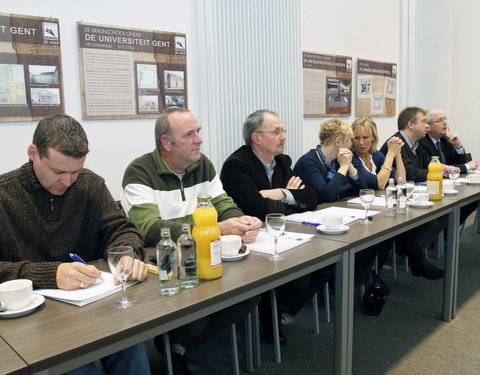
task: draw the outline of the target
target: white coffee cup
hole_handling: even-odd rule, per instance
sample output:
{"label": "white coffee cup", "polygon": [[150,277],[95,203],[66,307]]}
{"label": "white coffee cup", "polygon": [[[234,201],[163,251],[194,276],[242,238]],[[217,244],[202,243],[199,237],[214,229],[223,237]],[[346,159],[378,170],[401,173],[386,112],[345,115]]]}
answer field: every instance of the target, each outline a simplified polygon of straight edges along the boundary
{"label": "white coffee cup", "polygon": [[237,256],[242,245],[242,241],[241,236],[237,235],[224,235],[222,236],[221,237],[221,252],[223,256]]}
{"label": "white coffee cup", "polygon": [[443,188],[444,192],[446,189],[447,191],[453,189],[454,185],[454,184],[453,180],[443,180]]}
{"label": "white coffee cup", "polygon": [[19,310],[24,308],[31,302],[33,290],[32,281],[27,279],[17,279],[15,280],[11,280],[0,284],[0,301],[6,306],[7,310],[14,311]]}
{"label": "white coffee cup", "polygon": [[427,193],[413,193],[412,198],[414,204],[419,205],[426,205],[429,200],[429,194]]}
{"label": "white coffee cup", "polygon": [[342,228],[343,222],[343,216],[339,215],[329,215],[327,216],[323,216],[322,219],[322,223],[325,227],[326,229],[337,230]]}

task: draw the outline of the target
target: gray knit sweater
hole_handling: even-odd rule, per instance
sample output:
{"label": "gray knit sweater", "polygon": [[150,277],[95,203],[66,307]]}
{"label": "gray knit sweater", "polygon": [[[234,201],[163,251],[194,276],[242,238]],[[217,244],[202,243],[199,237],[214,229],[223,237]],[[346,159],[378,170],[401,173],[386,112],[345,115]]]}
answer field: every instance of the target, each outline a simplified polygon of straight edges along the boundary
{"label": "gray knit sweater", "polygon": [[135,228],[121,212],[115,208],[115,203],[102,178],[87,169],[82,169],[75,183],[61,196],[54,196],[42,187],[33,170],[32,162],[28,162],[18,169],[0,176],[0,282],[12,279],[23,278],[32,279],[35,288],[56,288],[56,270],[61,262],[70,262],[69,253],[77,253],[87,262],[104,257],[106,248],[121,245],[128,245],[133,247],[139,260],[144,258],[143,243]]}

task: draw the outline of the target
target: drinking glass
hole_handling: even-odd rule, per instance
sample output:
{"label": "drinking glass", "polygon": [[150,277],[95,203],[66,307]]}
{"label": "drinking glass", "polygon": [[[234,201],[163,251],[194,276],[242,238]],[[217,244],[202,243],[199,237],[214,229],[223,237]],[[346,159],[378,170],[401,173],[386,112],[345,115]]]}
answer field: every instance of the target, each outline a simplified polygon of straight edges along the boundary
{"label": "drinking glass", "polygon": [[120,246],[108,249],[108,263],[110,270],[114,276],[118,278],[121,284],[122,288],[123,295],[121,299],[115,305],[116,308],[129,308],[135,305],[135,301],[128,300],[126,292],[126,282],[132,271],[133,266],[134,262],[134,255],[132,247],[128,246]]}
{"label": "drinking glass", "polygon": [[414,181],[406,181],[405,185],[407,193],[406,198],[407,196],[407,200],[409,200],[413,193],[415,188],[415,184]]}
{"label": "drinking glass", "polygon": [[283,234],[285,227],[285,215],[278,213],[272,213],[266,215],[266,219],[265,221],[268,233],[273,236],[274,240],[274,254],[267,259],[274,261],[282,260],[285,258],[278,253],[278,238]]}
{"label": "drinking glass", "polygon": [[365,224],[371,224],[372,222],[368,220],[368,210],[370,206],[374,199],[374,190],[372,189],[361,189],[359,193],[360,200],[362,205],[365,209],[365,217],[363,221],[360,223]]}
{"label": "drinking glass", "polygon": [[460,168],[450,168],[448,172],[449,178],[449,179],[453,181],[453,186],[455,186],[455,182],[456,180],[460,175]]}

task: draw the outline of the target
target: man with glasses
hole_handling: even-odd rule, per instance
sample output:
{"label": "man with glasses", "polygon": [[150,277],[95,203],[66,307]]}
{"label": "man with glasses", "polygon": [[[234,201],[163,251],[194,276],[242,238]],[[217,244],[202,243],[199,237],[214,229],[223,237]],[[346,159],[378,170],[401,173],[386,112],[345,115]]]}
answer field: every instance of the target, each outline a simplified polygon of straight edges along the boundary
{"label": "man with glasses", "polygon": [[477,168],[477,162],[471,160],[470,155],[466,152],[461,140],[457,133],[451,131],[447,121],[447,118],[443,110],[435,108],[427,110],[426,119],[429,126],[427,136],[418,142],[430,158],[434,155],[438,155],[442,164],[460,168],[460,172],[464,174]]}
{"label": "man with glasses", "polygon": [[[292,161],[290,157],[284,154],[286,137],[286,129],[278,115],[274,112],[267,110],[258,110],[248,116],[243,125],[243,136],[245,144],[228,157],[223,166],[220,177],[226,191],[246,214],[251,215],[263,220],[268,213],[279,213],[288,214],[315,209],[317,204],[317,196],[315,191],[310,187],[304,184],[300,178],[295,176],[291,168]],[[284,285],[276,289],[280,316],[282,311],[294,315],[302,308],[333,274],[329,272],[322,274],[305,276]],[[273,343],[273,327],[269,294],[265,293],[260,304],[260,313],[265,337],[268,342]],[[280,332],[281,344],[286,342],[285,336]]]}

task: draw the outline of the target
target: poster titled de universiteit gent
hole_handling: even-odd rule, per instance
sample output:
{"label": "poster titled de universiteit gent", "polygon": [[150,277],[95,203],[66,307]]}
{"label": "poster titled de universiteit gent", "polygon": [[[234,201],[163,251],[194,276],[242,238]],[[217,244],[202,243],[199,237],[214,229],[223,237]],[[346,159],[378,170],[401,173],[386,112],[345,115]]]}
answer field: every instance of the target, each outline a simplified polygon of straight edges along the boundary
{"label": "poster titled de universiteit gent", "polygon": [[115,27],[82,23],[77,23],[82,101],[83,119],[151,118],[156,117],[164,109],[172,106],[187,107],[186,34],[149,30]]}

